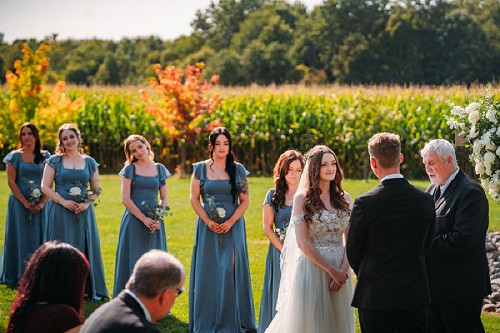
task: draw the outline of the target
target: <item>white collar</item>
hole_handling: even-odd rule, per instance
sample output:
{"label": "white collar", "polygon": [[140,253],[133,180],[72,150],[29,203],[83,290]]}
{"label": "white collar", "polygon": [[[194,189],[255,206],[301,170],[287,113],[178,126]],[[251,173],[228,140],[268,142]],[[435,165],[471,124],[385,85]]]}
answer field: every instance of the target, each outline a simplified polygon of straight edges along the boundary
{"label": "white collar", "polygon": [[453,174],[442,184],[441,183],[440,188],[441,193],[442,195],[449,186],[452,181],[453,181],[460,170],[458,167]]}
{"label": "white collar", "polygon": [[142,309],[145,315],[146,319],[150,322],[152,322],[152,321],[150,313],[146,307],[142,302],[133,292],[128,289],[123,290],[130,295],[130,296],[136,300]]}
{"label": "white collar", "polygon": [[401,179],[405,177],[403,175],[399,173],[394,173],[396,174],[391,174],[384,177],[380,180],[381,183],[386,180],[391,179]]}

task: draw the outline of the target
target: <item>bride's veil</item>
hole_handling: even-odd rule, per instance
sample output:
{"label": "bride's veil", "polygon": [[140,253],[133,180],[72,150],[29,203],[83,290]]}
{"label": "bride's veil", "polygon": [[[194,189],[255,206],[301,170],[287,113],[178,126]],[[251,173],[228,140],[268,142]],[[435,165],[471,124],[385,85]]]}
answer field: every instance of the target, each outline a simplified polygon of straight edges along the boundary
{"label": "bride's veil", "polygon": [[295,229],[297,225],[302,222],[304,214],[304,199],[309,187],[309,160],[307,160],[296,192],[294,198],[292,212],[290,222],[288,227],[284,244],[280,257],[281,278],[276,309],[278,312],[282,306],[287,303],[290,297],[290,291],[293,290],[293,284],[295,279],[298,266],[303,256],[302,252],[298,247]]}

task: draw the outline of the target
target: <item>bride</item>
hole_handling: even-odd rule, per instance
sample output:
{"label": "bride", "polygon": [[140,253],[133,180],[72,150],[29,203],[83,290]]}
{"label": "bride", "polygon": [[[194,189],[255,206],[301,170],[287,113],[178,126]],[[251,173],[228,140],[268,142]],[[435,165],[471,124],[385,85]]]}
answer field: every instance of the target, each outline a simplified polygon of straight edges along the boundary
{"label": "bride", "polygon": [[354,310],[350,304],[352,299],[353,287],[350,269],[344,246],[344,234],[348,224],[350,211],[350,196],[343,191],[341,184],[343,174],[333,150],[325,146],[319,145],[311,149],[307,155],[307,161],[294,201],[291,220],[281,257],[281,268],[282,274],[277,304],[277,313],[265,333],[295,332],[322,333],[326,332],[347,333],[355,333]]}

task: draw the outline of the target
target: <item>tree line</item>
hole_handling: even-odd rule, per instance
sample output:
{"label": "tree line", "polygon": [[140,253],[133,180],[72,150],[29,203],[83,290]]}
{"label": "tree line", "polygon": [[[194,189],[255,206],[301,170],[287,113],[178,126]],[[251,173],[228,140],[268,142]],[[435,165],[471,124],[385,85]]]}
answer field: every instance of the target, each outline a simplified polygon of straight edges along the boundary
{"label": "tree line", "polygon": [[[153,74],[152,65],[157,63],[182,67],[202,61],[206,63],[206,75],[219,74],[221,85],[279,84],[294,83],[317,84],[327,83],[358,84],[417,84],[440,85],[482,83],[498,81],[500,76],[500,0],[327,0],[310,10],[298,1],[293,4],[279,0],[220,0],[212,2],[206,9],[197,12],[192,22],[193,33],[166,42],[155,36],[116,41],[95,39],[85,40],[57,40],[57,33],[47,37],[51,44],[49,81],[64,80],[68,83],[87,85],[125,85],[146,84]],[[7,70],[14,71],[13,61],[22,57],[21,50],[25,42],[35,49],[42,41],[32,39],[5,43],[4,34],[0,33],[0,82],[4,83]]]}

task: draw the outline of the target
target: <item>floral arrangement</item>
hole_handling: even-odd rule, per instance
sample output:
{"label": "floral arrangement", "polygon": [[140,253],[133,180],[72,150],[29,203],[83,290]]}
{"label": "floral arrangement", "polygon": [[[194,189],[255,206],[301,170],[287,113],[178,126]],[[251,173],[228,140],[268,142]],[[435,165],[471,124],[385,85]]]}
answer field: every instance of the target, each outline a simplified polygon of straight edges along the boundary
{"label": "floral arrangement", "polygon": [[478,100],[471,102],[467,107],[463,108],[459,106],[452,105],[451,115],[448,119],[448,125],[453,129],[457,131],[459,136],[465,140],[465,145],[473,149],[470,158],[475,166],[475,172],[480,177],[482,185],[489,194],[495,200],[500,201],[500,102],[495,102],[489,92],[488,86],[486,87],[484,97]]}
{"label": "floral arrangement", "polygon": [[[90,196],[95,194],[100,195],[102,191],[101,187],[95,190],[87,189],[78,181],[70,184],[71,187],[69,188],[68,193],[72,200],[78,203],[91,202],[96,207],[99,201],[94,201],[90,199]],[[79,214],[75,212],[75,222],[79,223]]]}
{"label": "floral arrangement", "polygon": [[[151,205],[146,201],[142,201],[141,204],[144,207],[146,211],[146,216],[147,216],[159,223],[159,220],[163,218],[163,217],[170,216],[173,214],[169,212],[171,207],[167,206],[164,208],[160,206],[156,206],[154,207]],[[148,243],[151,236],[154,231],[150,231],[147,236],[144,242],[146,244]]]}
{"label": "floral arrangement", "polygon": [[277,236],[282,244],[283,244],[285,240],[288,227],[289,223],[288,221],[286,222],[285,222],[283,227],[281,228],[276,228],[275,227],[274,232]]}
{"label": "floral arrangement", "polygon": [[[31,206],[33,207],[36,205],[41,201],[43,194],[37,184],[33,181],[26,178],[22,179],[28,183],[30,187],[28,200]],[[32,224],[32,219],[33,213],[34,212],[30,211],[29,220],[29,224]]]}
{"label": "floral arrangement", "polygon": [[[226,211],[225,209],[221,207],[217,207],[217,204],[214,197],[207,194],[206,198],[208,202],[209,209],[211,213],[211,218],[219,224],[223,223],[226,216]],[[223,235],[219,233],[219,245],[222,250],[223,243],[222,240]]]}

